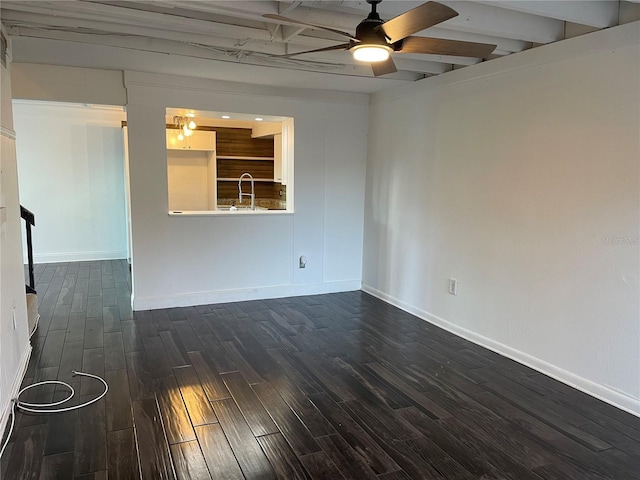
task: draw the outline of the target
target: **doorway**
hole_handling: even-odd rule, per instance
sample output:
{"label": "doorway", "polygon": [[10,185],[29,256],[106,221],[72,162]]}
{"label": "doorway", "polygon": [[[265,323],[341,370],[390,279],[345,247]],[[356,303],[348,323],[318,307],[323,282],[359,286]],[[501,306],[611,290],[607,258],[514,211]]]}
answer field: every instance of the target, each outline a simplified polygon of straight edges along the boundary
{"label": "doorway", "polygon": [[[36,224],[33,233],[33,254],[35,264],[124,259],[130,260],[126,190],[126,170],[124,158],[124,144],[121,126],[126,117],[124,107],[83,104],[14,100],[13,105],[18,171],[18,179],[21,204],[34,213]],[[26,260],[26,241],[23,248]]]}

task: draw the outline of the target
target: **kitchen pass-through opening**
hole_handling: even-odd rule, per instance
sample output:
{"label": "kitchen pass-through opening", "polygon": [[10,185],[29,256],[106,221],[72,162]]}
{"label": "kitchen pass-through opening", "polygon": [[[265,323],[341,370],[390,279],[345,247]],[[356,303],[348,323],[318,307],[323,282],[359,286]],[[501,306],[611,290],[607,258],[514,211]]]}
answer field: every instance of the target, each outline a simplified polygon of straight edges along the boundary
{"label": "kitchen pass-through opening", "polygon": [[251,214],[293,212],[293,159],[294,143],[293,118],[255,114],[201,111],[182,108],[166,108],[166,137],[168,184],[168,209],[170,214]]}

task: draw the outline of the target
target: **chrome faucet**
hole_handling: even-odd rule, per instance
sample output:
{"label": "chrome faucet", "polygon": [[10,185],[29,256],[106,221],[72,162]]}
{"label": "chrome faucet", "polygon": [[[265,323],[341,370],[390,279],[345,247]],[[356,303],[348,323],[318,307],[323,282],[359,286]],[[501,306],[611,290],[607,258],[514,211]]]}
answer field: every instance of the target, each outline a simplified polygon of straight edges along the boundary
{"label": "chrome faucet", "polygon": [[[239,192],[239,203],[242,203],[243,196],[249,196],[251,199],[251,204],[250,209],[255,211],[255,191],[254,178],[250,173],[246,172],[240,176],[238,184]],[[251,193],[242,193],[242,182],[245,177],[249,178],[251,182]]]}

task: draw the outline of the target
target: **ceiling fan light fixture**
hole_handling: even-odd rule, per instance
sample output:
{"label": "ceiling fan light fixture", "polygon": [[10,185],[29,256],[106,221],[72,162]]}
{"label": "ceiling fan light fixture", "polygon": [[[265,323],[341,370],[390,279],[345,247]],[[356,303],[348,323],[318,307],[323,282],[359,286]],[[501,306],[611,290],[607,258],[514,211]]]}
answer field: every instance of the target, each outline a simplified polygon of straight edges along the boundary
{"label": "ceiling fan light fixture", "polygon": [[366,62],[381,62],[388,59],[392,50],[389,46],[373,44],[360,44],[352,47],[352,53],[355,60]]}
{"label": "ceiling fan light fixture", "polygon": [[[383,0],[365,0],[372,7],[369,15],[358,24],[354,35],[332,28],[273,14],[264,14],[263,16],[280,24],[292,24],[303,30],[309,27],[332,32],[348,39],[348,43],[274,56],[282,58],[288,58],[299,55],[336,50],[350,51],[356,61],[367,63],[375,77],[391,74],[398,71],[392,56],[397,53],[439,55],[469,57],[485,59],[495,50],[495,45],[473,42],[414,36],[417,33],[456,17],[458,13],[449,6],[430,0],[386,21],[382,20],[377,11],[377,5]],[[330,3],[344,3],[342,2],[326,2]]]}

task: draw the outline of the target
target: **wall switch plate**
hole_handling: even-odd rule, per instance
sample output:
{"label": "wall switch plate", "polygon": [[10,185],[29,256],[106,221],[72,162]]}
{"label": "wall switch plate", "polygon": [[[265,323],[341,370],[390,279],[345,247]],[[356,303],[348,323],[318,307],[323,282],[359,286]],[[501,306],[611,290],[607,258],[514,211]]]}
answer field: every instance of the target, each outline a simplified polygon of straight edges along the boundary
{"label": "wall switch plate", "polygon": [[456,279],[450,278],[449,281],[449,294],[453,295],[457,295],[457,285],[458,287],[457,281]]}
{"label": "wall switch plate", "polygon": [[303,269],[306,268],[306,264],[307,260],[305,256],[300,256],[299,261],[299,268]]}

